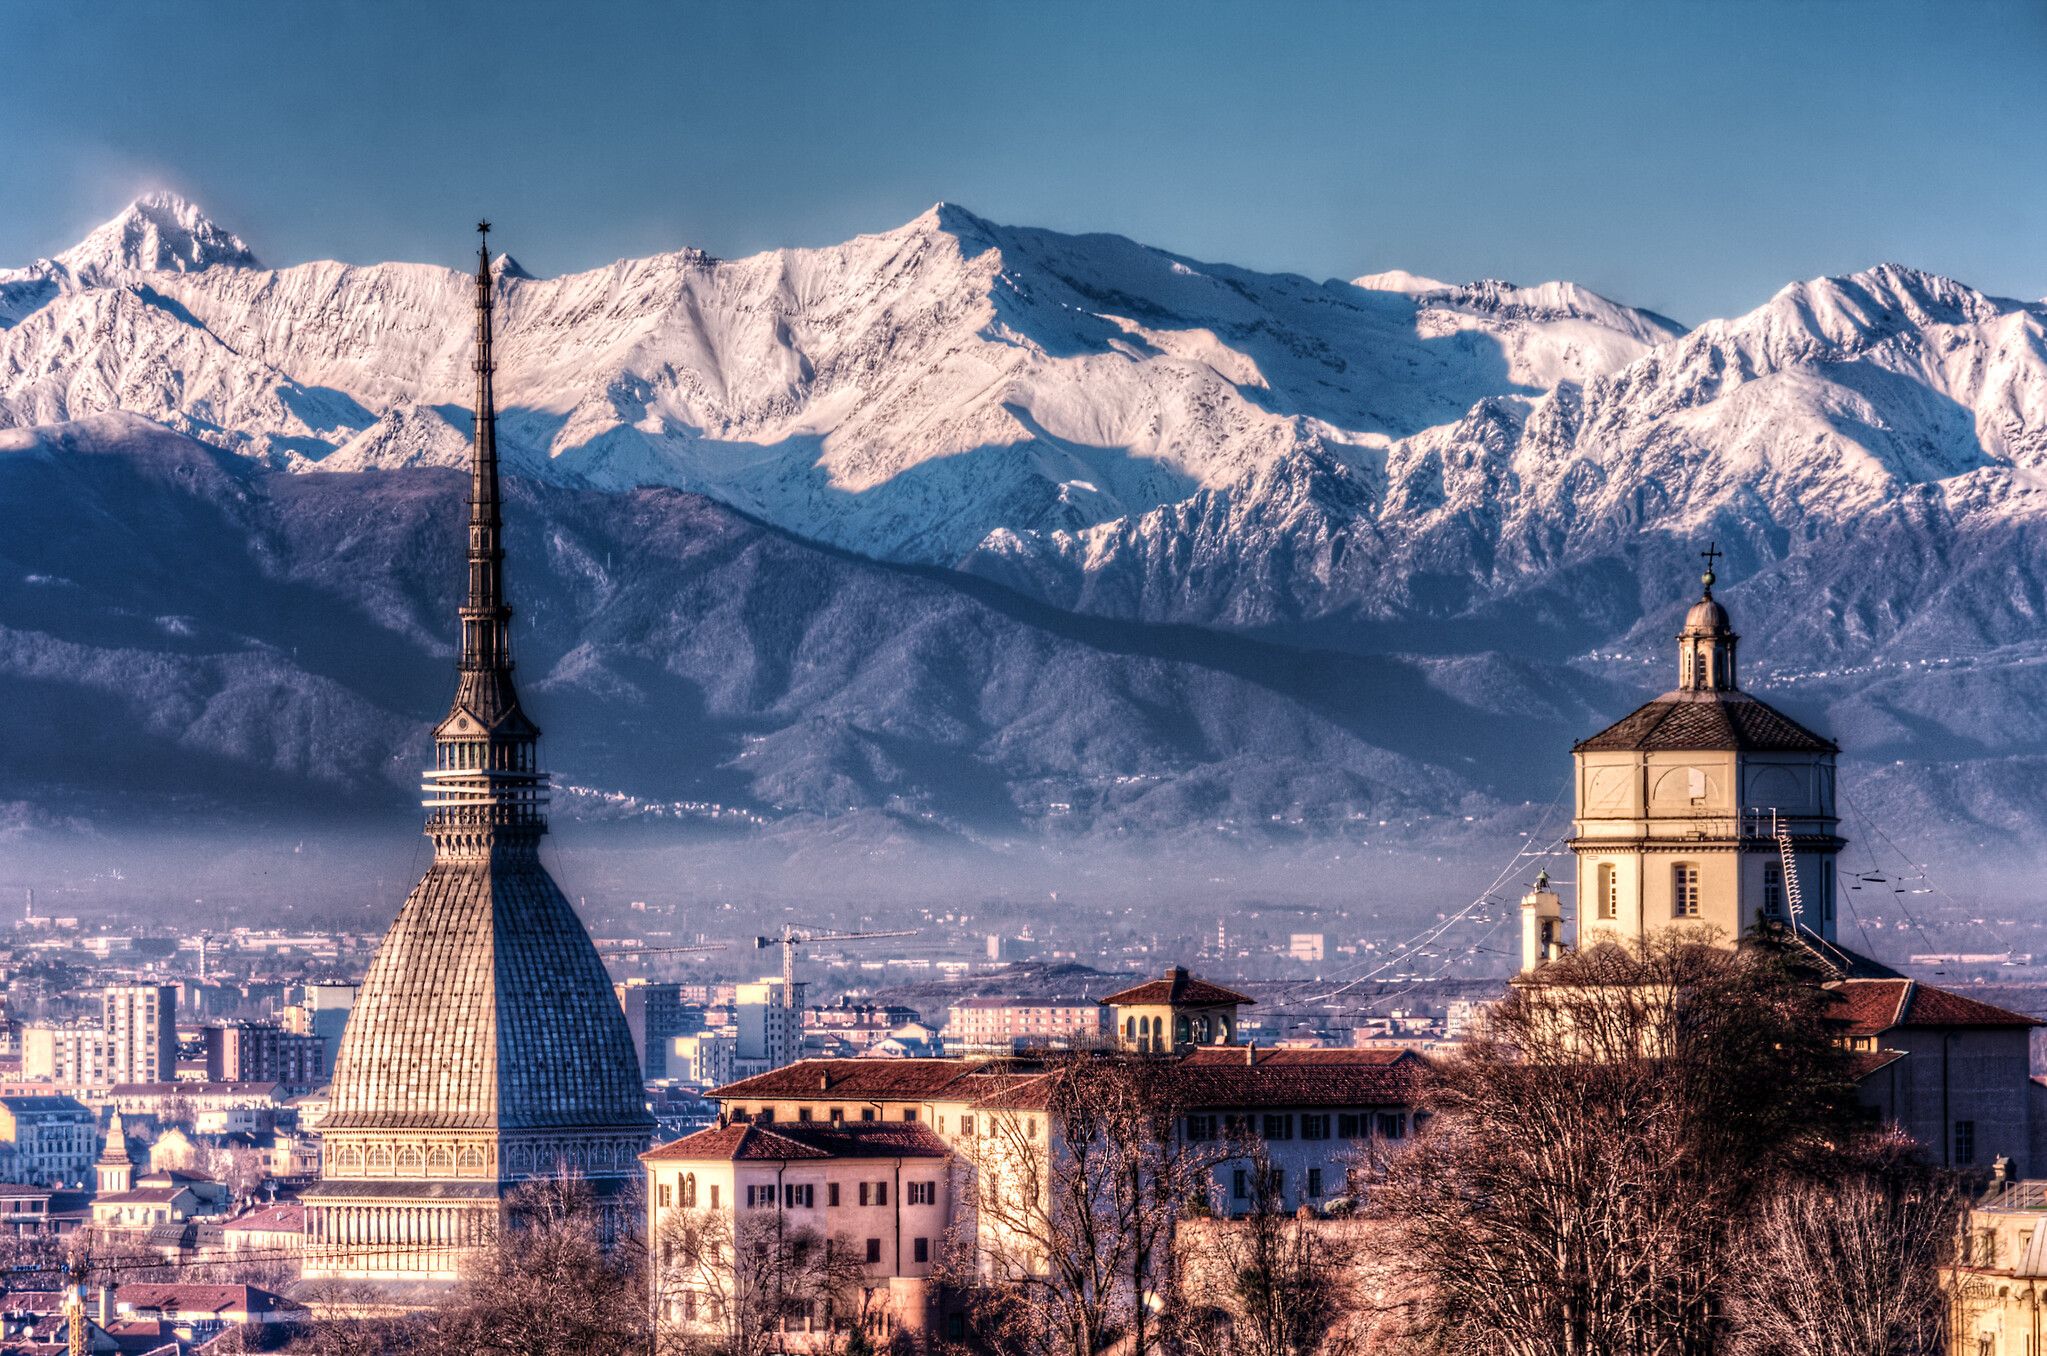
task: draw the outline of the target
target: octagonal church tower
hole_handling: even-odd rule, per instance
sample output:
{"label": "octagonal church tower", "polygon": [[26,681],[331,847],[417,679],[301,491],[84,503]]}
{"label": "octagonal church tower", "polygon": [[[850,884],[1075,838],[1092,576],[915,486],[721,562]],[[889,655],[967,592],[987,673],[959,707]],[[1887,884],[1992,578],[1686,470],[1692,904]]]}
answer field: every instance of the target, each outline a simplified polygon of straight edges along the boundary
{"label": "octagonal church tower", "polygon": [[322,1180],[307,1192],[305,1275],[392,1280],[448,1279],[501,1222],[507,1195],[522,1182],[571,1172],[586,1178],[601,1200],[635,1179],[651,1132],[638,1061],[605,967],[568,901],[539,860],[548,778],[537,762],[538,727],[523,712],[512,678],[493,395],[492,282],[487,246],[480,246],[476,281],[476,406],[467,517],[467,573],[456,692],[450,713],[434,730],[435,766],[425,773],[426,828],[434,859],[381,943],[339,1045],[323,1137]]}
{"label": "octagonal church tower", "polygon": [[[1835,937],[1836,855],[1842,847],[1835,802],[1837,746],[1740,688],[1737,661],[1738,641],[1725,608],[1711,595],[1715,577],[1711,568],[1678,636],[1678,686],[1575,746],[1575,820],[1571,848],[1578,864],[1577,946],[1584,948],[1606,941],[1632,943],[1671,928],[1710,929],[1724,945],[1733,946],[1761,920],[1773,920],[1831,944]],[[1524,969],[1532,969],[1544,956],[1524,955]]]}

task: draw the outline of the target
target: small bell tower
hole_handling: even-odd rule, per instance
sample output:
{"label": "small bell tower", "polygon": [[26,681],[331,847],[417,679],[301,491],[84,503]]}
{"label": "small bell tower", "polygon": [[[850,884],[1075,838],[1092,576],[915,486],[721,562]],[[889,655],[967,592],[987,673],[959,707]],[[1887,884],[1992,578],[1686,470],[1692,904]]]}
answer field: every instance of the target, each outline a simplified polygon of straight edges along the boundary
{"label": "small bell tower", "polygon": [[100,1195],[123,1193],[133,1190],[134,1164],[128,1145],[121,1113],[117,1109],[111,1117],[102,1152],[96,1163],[97,1190]]}
{"label": "small bell tower", "polygon": [[1522,972],[1526,973],[1563,954],[1561,897],[1552,889],[1548,874],[1545,870],[1538,873],[1532,892],[1524,896],[1521,902],[1522,922]]}

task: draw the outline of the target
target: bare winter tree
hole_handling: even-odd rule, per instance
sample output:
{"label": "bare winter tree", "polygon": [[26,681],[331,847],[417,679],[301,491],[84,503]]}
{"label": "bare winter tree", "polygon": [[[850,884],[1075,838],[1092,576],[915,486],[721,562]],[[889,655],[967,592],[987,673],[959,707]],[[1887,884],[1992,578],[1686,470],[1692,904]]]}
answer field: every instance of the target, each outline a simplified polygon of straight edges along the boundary
{"label": "bare winter tree", "polygon": [[1424,1346],[1478,1356],[1700,1356],[1719,1349],[1718,1305],[1749,1260],[1741,1256],[1741,1225],[1776,1185],[1823,1162],[1857,1135],[1846,1056],[1830,1038],[1829,998],[1781,948],[1759,944],[1734,952],[1677,937],[1629,952],[1609,947],[1567,956],[1515,987],[1494,1012],[1484,1035],[1442,1066],[1425,1097],[1435,1118],[1376,1193],[1375,1213],[1395,1231],[1419,1303],[1415,1339]]}
{"label": "bare winter tree", "polygon": [[1131,1356],[1151,1356],[1172,1339],[1168,1326],[1179,1313],[1174,1235],[1186,1213],[1207,1199],[1212,1166],[1227,1152],[1218,1146],[1191,1144],[1177,1132],[1178,1102],[1170,1061],[1092,1049],[1075,1051],[984,1109],[976,1136],[965,1145],[971,1203],[961,1237],[953,1241],[949,1282],[973,1295],[978,1329],[999,1350],[1021,1356],[1093,1356],[1112,1347]]}
{"label": "bare winter tree", "polygon": [[778,1209],[752,1211],[688,1209],[666,1215],[654,1248],[661,1349],[682,1356],[716,1352],[724,1356],[762,1356],[781,1347],[785,1322],[804,1320],[827,1331],[811,1345],[857,1347],[866,1341],[875,1320],[862,1254],[851,1239],[829,1239],[810,1227],[791,1226]]}
{"label": "bare winter tree", "polygon": [[432,1334],[425,1319],[391,1317],[387,1302],[373,1283],[335,1279],[311,1282],[299,1293],[309,1312],[308,1320],[300,1326],[285,1350],[293,1356],[405,1356],[421,1351]]}
{"label": "bare winter tree", "polygon": [[467,1270],[453,1302],[434,1316],[431,1341],[420,1344],[435,1352],[490,1353],[500,1356],[553,1356],[566,1351],[588,1356],[642,1356],[649,1348],[650,1333],[641,1249],[615,1246],[603,1236],[603,1215],[587,1182],[568,1176],[524,1184],[508,1200],[507,1223]]}
{"label": "bare winter tree", "polygon": [[1186,1263],[1190,1299],[1181,1334],[1187,1347],[1214,1356],[1349,1356],[1367,1350],[1374,1298],[1366,1292],[1359,1264],[1364,1224],[1354,1219],[1321,1219],[1311,1211],[1288,1212],[1277,1178],[1260,1151],[1252,1151],[1249,1170],[1252,1193],[1249,1210],[1232,1219],[1205,1221],[1196,1228]]}
{"label": "bare winter tree", "polygon": [[1744,1237],[1743,1261],[1729,1288],[1730,1356],[1936,1356],[1945,1351],[1952,1298],[1940,1267],[1949,1260],[1962,1206],[1952,1178],[1915,1160],[1910,1143],[1886,1138],[1832,1180],[1795,1179],[1761,1202]]}

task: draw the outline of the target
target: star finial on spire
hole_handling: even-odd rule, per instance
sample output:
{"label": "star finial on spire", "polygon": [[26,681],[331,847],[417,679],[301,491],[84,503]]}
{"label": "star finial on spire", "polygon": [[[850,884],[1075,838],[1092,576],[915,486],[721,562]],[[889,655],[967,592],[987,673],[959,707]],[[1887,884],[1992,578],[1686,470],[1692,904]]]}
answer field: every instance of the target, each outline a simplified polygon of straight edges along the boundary
{"label": "star finial on spire", "polygon": [[1719,551],[1716,543],[1709,543],[1708,549],[1700,554],[1707,561],[1707,566],[1702,576],[1702,582],[1706,596],[1711,597],[1711,588],[1716,581],[1715,562],[1726,554]]}
{"label": "star finial on spire", "polygon": [[492,227],[492,223],[487,219],[480,219],[476,228],[480,234],[486,235]]}

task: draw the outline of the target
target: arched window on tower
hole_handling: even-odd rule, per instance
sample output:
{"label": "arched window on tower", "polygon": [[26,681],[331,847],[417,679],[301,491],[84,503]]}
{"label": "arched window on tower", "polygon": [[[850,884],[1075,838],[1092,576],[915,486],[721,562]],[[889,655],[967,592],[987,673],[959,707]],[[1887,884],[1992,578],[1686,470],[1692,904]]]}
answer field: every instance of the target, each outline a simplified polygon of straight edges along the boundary
{"label": "arched window on tower", "polygon": [[697,1181],[694,1173],[687,1173],[682,1178],[680,1194],[682,1208],[695,1208],[697,1200]]}
{"label": "arched window on tower", "polygon": [[1618,891],[1617,874],[1612,864],[1602,864],[1597,868],[1596,879],[1597,916],[1603,920],[1616,920],[1618,910]]}

